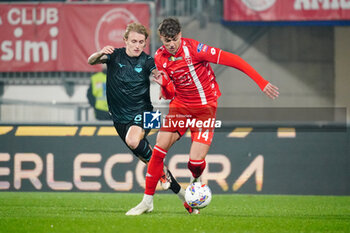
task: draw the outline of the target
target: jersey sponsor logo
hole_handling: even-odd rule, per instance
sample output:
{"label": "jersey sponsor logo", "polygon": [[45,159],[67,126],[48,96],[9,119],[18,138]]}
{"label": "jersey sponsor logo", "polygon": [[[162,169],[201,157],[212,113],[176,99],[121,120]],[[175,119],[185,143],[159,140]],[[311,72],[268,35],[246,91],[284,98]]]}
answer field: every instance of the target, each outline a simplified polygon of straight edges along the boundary
{"label": "jersey sponsor logo", "polygon": [[184,71],[186,70],[181,69],[179,70],[175,70],[174,73],[186,72]]}
{"label": "jersey sponsor logo", "polygon": [[167,63],[164,63],[163,66],[163,68],[166,68],[167,67]]}
{"label": "jersey sponsor logo", "polygon": [[205,44],[199,43],[197,47],[197,51],[198,53],[201,52],[202,49],[204,45]]}
{"label": "jersey sponsor logo", "polygon": [[190,75],[190,73],[186,73],[186,74],[180,77],[178,77],[178,79],[176,83],[180,86],[186,86],[191,85],[192,81],[192,79]]}
{"label": "jersey sponsor logo", "polygon": [[161,114],[158,109],[156,112],[144,112],[144,117],[143,128],[146,129],[159,129],[161,126]]}
{"label": "jersey sponsor logo", "polygon": [[211,48],[211,54],[214,55],[216,54],[216,52],[215,48]]}
{"label": "jersey sponsor logo", "polygon": [[183,60],[183,59],[182,55],[181,57],[176,57],[172,56],[167,59],[170,61],[172,61]]}

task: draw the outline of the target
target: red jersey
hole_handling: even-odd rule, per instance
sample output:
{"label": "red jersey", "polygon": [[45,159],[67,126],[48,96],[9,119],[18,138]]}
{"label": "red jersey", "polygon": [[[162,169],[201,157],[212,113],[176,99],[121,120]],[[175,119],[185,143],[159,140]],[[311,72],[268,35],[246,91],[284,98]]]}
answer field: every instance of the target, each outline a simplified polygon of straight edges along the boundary
{"label": "red jersey", "polygon": [[166,50],[164,46],[158,49],[155,55],[155,63],[159,71],[164,70],[170,78],[172,80],[175,87],[175,98],[182,103],[194,105],[202,105],[215,103],[221,94],[213,71],[209,63],[209,62],[218,63],[220,57],[221,49],[215,48],[201,43],[195,40],[187,38],[182,38],[180,47],[175,55],[173,55]]}

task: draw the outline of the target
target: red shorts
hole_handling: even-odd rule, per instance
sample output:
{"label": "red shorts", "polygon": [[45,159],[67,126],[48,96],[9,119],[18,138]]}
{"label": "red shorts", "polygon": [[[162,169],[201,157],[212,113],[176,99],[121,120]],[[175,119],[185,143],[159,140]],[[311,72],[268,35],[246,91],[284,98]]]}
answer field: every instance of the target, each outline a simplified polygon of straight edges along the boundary
{"label": "red shorts", "polygon": [[214,134],[216,115],[217,103],[209,104],[205,105],[197,106],[186,105],[174,99],[169,105],[169,112],[166,117],[160,130],[168,132],[178,132],[180,136],[184,135],[189,128],[191,132],[191,137],[192,141],[194,141],[210,145]]}

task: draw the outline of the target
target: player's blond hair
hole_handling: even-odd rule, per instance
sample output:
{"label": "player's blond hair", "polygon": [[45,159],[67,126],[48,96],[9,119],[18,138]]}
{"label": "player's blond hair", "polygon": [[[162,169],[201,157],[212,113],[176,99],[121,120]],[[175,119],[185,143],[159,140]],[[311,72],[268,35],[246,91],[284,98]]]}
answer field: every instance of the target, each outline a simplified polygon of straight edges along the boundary
{"label": "player's blond hair", "polygon": [[124,38],[127,39],[128,39],[128,37],[131,31],[132,31],[136,32],[145,36],[145,39],[146,41],[149,35],[148,31],[145,26],[139,23],[130,23],[129,25],[128,23],[126,30],[124,34]]}

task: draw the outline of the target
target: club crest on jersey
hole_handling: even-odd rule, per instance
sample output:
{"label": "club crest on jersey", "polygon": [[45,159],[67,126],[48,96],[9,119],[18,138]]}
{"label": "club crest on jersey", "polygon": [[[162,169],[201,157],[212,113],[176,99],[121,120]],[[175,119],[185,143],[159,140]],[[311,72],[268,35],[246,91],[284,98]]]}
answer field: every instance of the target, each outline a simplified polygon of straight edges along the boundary
{"label": "club crest on jersey", "polygon": [[186,63],[189,65],[193,64],[192,63],[192,60],[190,56],[186,56],[185,59]]}
{"label": "club crest on jersey", "polygon": [[183,59],[183,57],[176,57],[172,56],[167,59],[170,61],[184,60]]}
{"label": "club crest on jersey", "polygon": [[142,71],[142,67],[139,65],[138,65],[133,69],[138,73],[140,73]]}

